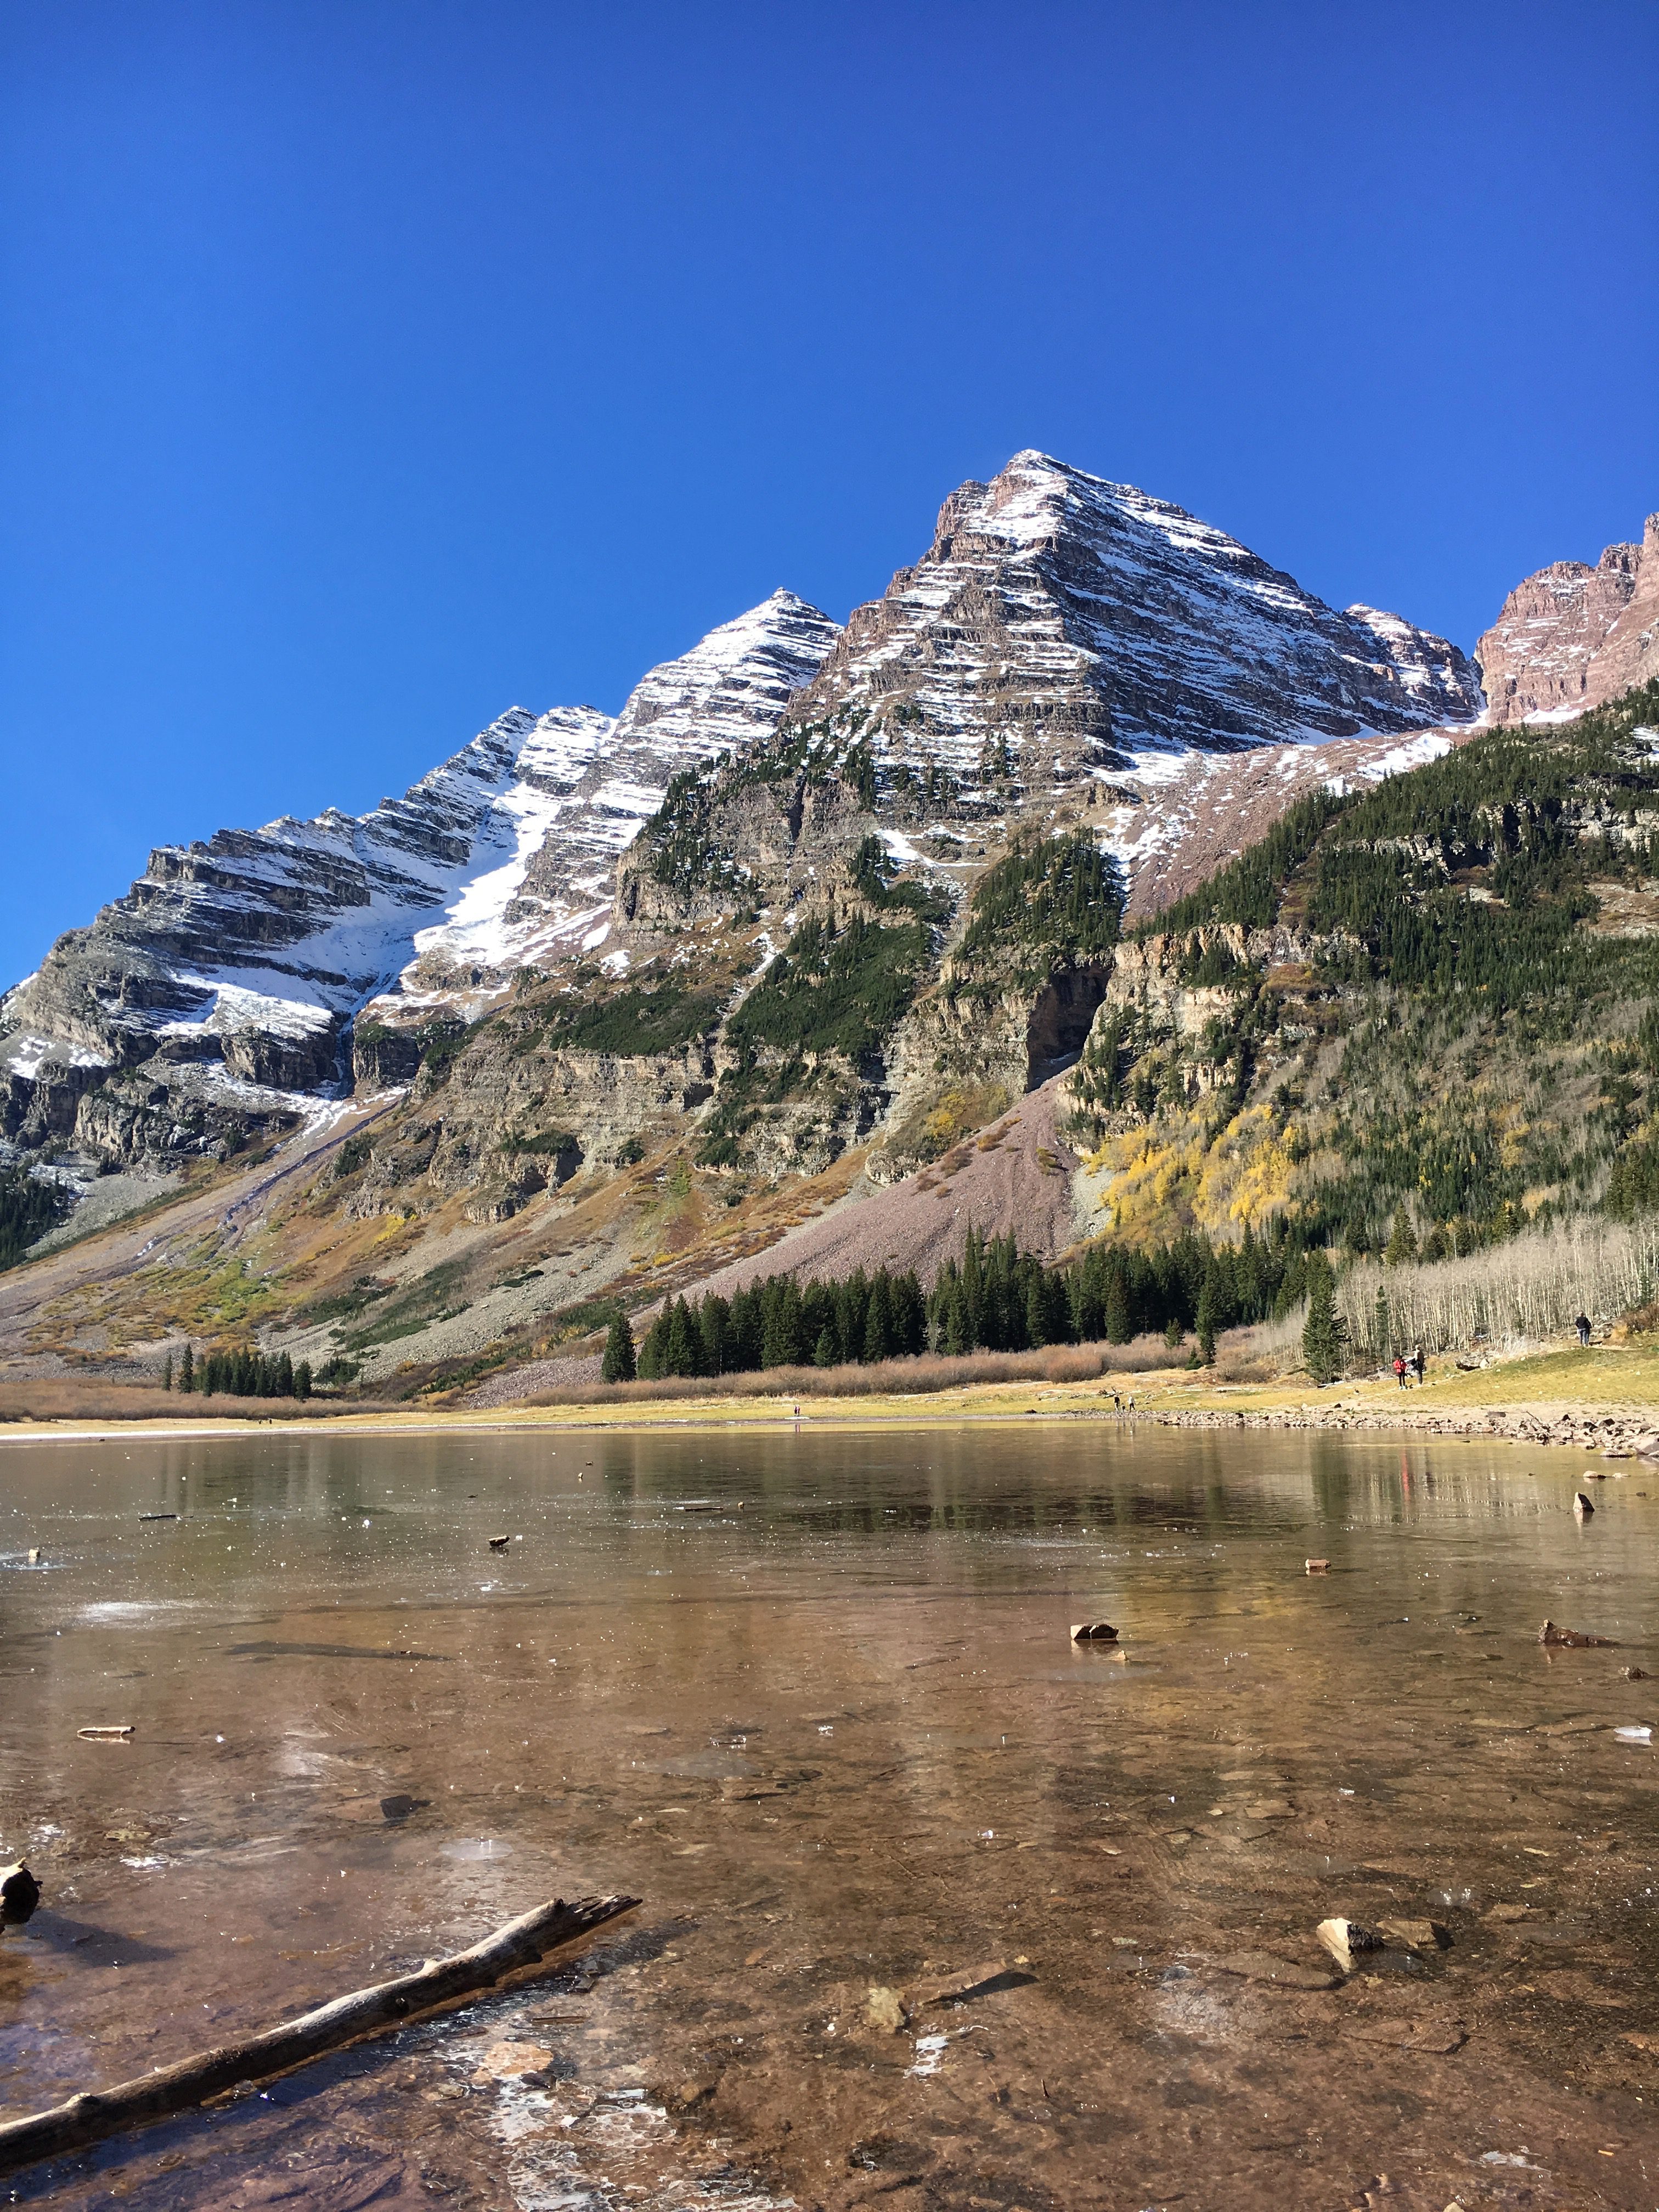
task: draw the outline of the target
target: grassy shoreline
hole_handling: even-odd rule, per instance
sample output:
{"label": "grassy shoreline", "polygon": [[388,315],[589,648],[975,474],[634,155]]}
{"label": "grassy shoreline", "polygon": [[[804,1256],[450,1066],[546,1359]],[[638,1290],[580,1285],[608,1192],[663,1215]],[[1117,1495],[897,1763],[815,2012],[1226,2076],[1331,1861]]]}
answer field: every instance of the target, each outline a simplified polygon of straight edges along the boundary
{"label": "grassy shoreline", "polygon": [[1320,1390],[1303,1378],[1229,1383],[1202,1371],[1155,1370],[1077,1381],[1005,1380],[939,1390],[795,1399],[775,1391],[654,1400],[596,1398],[586,1402],[481,1409],[376,1408],[305,1418],[137,1416],[113,1420],[74,1416],[0,1422],[0,1442],[121,1437],[226,1437],[262,1429],[303,1436],[682,1429],[836,1428],[947,1427],[1038,1419],[1116,1422],[1139,1417],[1162,1425],[1419,1430],[1490,1434],[1516,1419],[1582,1427],[1598,1423],[1659,1431],[1659,1342],[1631,1345],[1544,1352],[1469,1373],[1431,1366],[1425,1386],[1401,1393],[1392,1380],[1346,1381]]}

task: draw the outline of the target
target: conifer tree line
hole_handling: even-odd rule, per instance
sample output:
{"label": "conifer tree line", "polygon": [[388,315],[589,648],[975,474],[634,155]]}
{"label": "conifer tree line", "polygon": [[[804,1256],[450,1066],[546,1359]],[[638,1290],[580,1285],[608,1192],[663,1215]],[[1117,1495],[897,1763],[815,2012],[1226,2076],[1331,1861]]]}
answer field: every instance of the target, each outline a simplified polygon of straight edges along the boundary
{"label": "conifer tree line", "polygon": [[294,1362],[288,1352],[271,1357],[246,1347],[210,1352],[198,1361],[191,1343],[185,1342],[176,1373],[172,1353],[167,1354],[162,1370],[162,1388],[183,1392],[250,1397],[310,1398],[314,1376],[309,1361]]}
{"label": "conifer tree line", "polygon": [[1239,1245],[1213,1244],[1200,1233],[1188,1233],[1170,1245],[1141,1249],[1098,1243],[1065,1266],[1047,1267],[1007,1237],[985,1238],[970,1226],[961,1261],[948,1260],[926,1292],[915,1273],[856,1270],[848,1277],[800,1284],[791,1275],[771,1276],[732,1296],[671,1299],[660,1309],[634,1360],[631,1333],[619,1314],[611,1324],[604,1370],[606,1381],[672,1376],[714,1376],[788,1365],[862,1364],[927,1352],[951,1355],[1102,1340],[1121,1344],[1147,1332],[1162,1332],[1173,1345],[1194,1334],[1200,1358],[1209,1360],[1221,1329],[1284,1314],[1299,1304],[1309,1290],[1310,1257],[1291,1225],[1278,1221],[1263,1238],[1247,1229]]}

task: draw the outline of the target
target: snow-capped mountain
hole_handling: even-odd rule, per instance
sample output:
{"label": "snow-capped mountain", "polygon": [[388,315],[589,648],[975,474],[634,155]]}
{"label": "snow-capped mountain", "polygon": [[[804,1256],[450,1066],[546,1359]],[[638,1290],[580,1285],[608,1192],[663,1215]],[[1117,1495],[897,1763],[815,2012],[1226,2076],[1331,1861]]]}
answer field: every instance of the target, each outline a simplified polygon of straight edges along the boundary
{"label": "snow-capped mountain", "polygon": [[342,1022],[405,964],[422,929],[466,925],[471,908],[491,903],[490,886],[514,883],[557,806],[560,784],[611,726],[592,708],[562,709],[539,719],[515,707],[404,793],[356,817],[332,809],[309,821],[283,817],[256,830],[224,830],[207,842],[155,850],[144,875],[88,928],[65,933],[35,974],[0,1001],[0,1060],[12,1066],[63,1044],[112,1066],[222,1061],[234,1077],[284,1087],[311,1088],[334,1078]]}
{"label": "snow-capped mountain", "polygon": [[818,679],[793,702],[787,720],[797,724],[861,709],[877,757],[938,763],[963,779],[977,773],[988,743],[1004,744],[1028,792],[1089,769],[1121,769],[1145,749],[1227,750],[1261,743],[1320,740],[1472,721],[1483,709],[1478,672],[1459,648],[1395,616],[1359,605],[1335,611],[1226,534],[1173,505],[1030,451],[1016,455],[990,483],[967,483],[945,501],[928,554],[896,575],[882,599],[856,610]]}
{"label": "snow-capped mountain", "polygon": [[[1212,853],[1221,814],[1261,820],[1319,774],[1322,748],[1346,746],[1343,773],[1384,772],[1402,735],[1472,723],[1484,705],[1473,665],[1458,649],[1390,614],[1329,608],[1227,535],[1167,503],[1029,451],[945,500],[930,550],[846,627],[782,590],[644,677],[614,720],[592,708],[512,709],[404,795],[356,817],[333,811],[158,850],[131,892],[55,945],[38,973],[0,1000],[0,1135],[31,1147],[55,1137],[123,1154],[198,1150],[283,1104],[269,1094],[324,1091],[345,1080],[344,1033],[360,1015],[358,1073],[369,1080],[401,1080],[435,1017],[472,1018],[522,970],[675,922],[678,902],[719,908],[732,884],[786,902],[817,895],[840,854],[876,827],[902,859],[926,849],[963,879],[1019,821],[1083,813],[1131,866],[1139,906],[1180,886],[1187,855]],[[656,849],[617,864],[674,790],[690,811],[682,851],[723,854],[727,890],[685,889],[657,869]],[[672,837],[675,799],[652,834]],[[1244,782],[1215,771],[1238,756]]]}
{"label": "snow-capped mountain", "polygon": [[[1256,818],[1324,777],[1322,748],[1358,747],[1338,773],[1387,772],[1400,738],[1430,729],[1440,750],[1480,717],[1485,705],[1474,665],[1457,647],[1395,616],[1358,605],[1337,612],[1224,532],[1168,503],[1026,451],[988,484],[967,483],[945,501],[929,552],[896,575],[883,597],[855,610],[816,678],[793,696],[780,724],[778,759],[756,770],[739,750],[702,788],[684,793],[622,871],[620,915],[647,929],[708,917],[720,907],[799,900],[873,828],[896,854],[972,861],[1017,823],[1084,809],[1126,865],[1138,912],[1153,888],[1170,897],[1186,873],[1182,854],[1213,855],[1215,813],[1247,785]],[[1218,779],[1218,759],[1281,752],[1272,772]]]}
{"label": "snow-capped mountain", "polygon": [[617,860],[647,818],[659,809],[672,776],[772,732],[792,697],[816,676],[840,636],[840,625],[793,594],[781,589],[746,613],[712,631],[684,655],[655,667],[636,685],[551,833],[543,839],[511,911],[520,924],[567,927],[573,913],[596,927],[610,906]]}
{"label": "snow-capped mountain", "polygon": [[0,1000],[0,1133],[26,1139],[72,1132],[78,1098],[112,1070],[143,1067],[163,1094],[180,1085],[316,1091],[339,1080],[344,1025],[369,1002],[394,1020],[556,953],[605,920],[617,858],[658,805],[674,771],[774,726],[793,690],[815,673],[839,632],[833,622],[783,591],[644,678],[616,720],[589,707],[556,708],[539,717],[515,706],[407,792],[358,817],[331,810],[309,822],[284,817],[257,830],[222,830],[208,842],[155,850],[144,875],[89,927],[61,937],[37,972]]}

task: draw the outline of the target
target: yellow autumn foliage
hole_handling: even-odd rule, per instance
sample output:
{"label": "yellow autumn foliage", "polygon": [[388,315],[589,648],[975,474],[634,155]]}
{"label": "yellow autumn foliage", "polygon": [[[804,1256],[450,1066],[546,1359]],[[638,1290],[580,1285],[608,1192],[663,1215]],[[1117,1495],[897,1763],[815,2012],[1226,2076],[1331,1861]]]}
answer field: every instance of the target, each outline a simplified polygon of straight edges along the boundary
{"label": "yellow autumn foliage", "polygon": [[1257,1230],[1289,1200],[1295,1166],[1270,1108],[1259,1103],[1243,1109],[1207,1147],[1204,1123],[1196,1116],[1168,1117],[1105,1140],[1086,1165],[1102,1230],[1135,1244],[1165,1241],[1195,1227],[1220,1240],[1232,1237],[1248,1224]]}

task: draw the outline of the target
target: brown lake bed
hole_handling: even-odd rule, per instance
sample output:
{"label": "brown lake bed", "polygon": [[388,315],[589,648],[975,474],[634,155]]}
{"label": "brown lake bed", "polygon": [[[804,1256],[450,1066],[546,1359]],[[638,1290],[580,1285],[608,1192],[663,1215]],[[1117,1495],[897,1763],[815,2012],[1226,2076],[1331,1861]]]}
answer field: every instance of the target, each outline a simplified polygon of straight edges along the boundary
{"label": "brown lake bed", "polygon": [[[9,1441],[0,1446],[0,1858],[26,1854],[45,1891],[34,1919],[0,1937],[0,2110],[7,2117],[135,2075],[468,1943],[546,1897],[625,1889],[642,1905],[551,1972],[197,2114],[10,2179],[17,2202],[174,2207],[301,2205],[1013,2207],[1589,2205],[1650,2207],[1659,2172],[1655,1795],[1656,1656],[1659,1508],[1638,1462],[1576,1522],[1571,1455],[1476,1441],[1177,1430],[1129,1422],[792,1433],[552,1430]],[[1437,1927],[1446,1941],[1389,1937],[1342,1970],[1315,1932],[1328,1917]],[[1536,1642],[1546,1616],[1612,1643],[1562,1650]],[[1071,1642],[1082,1620],[1115,1625],[1116,1644]]]}

